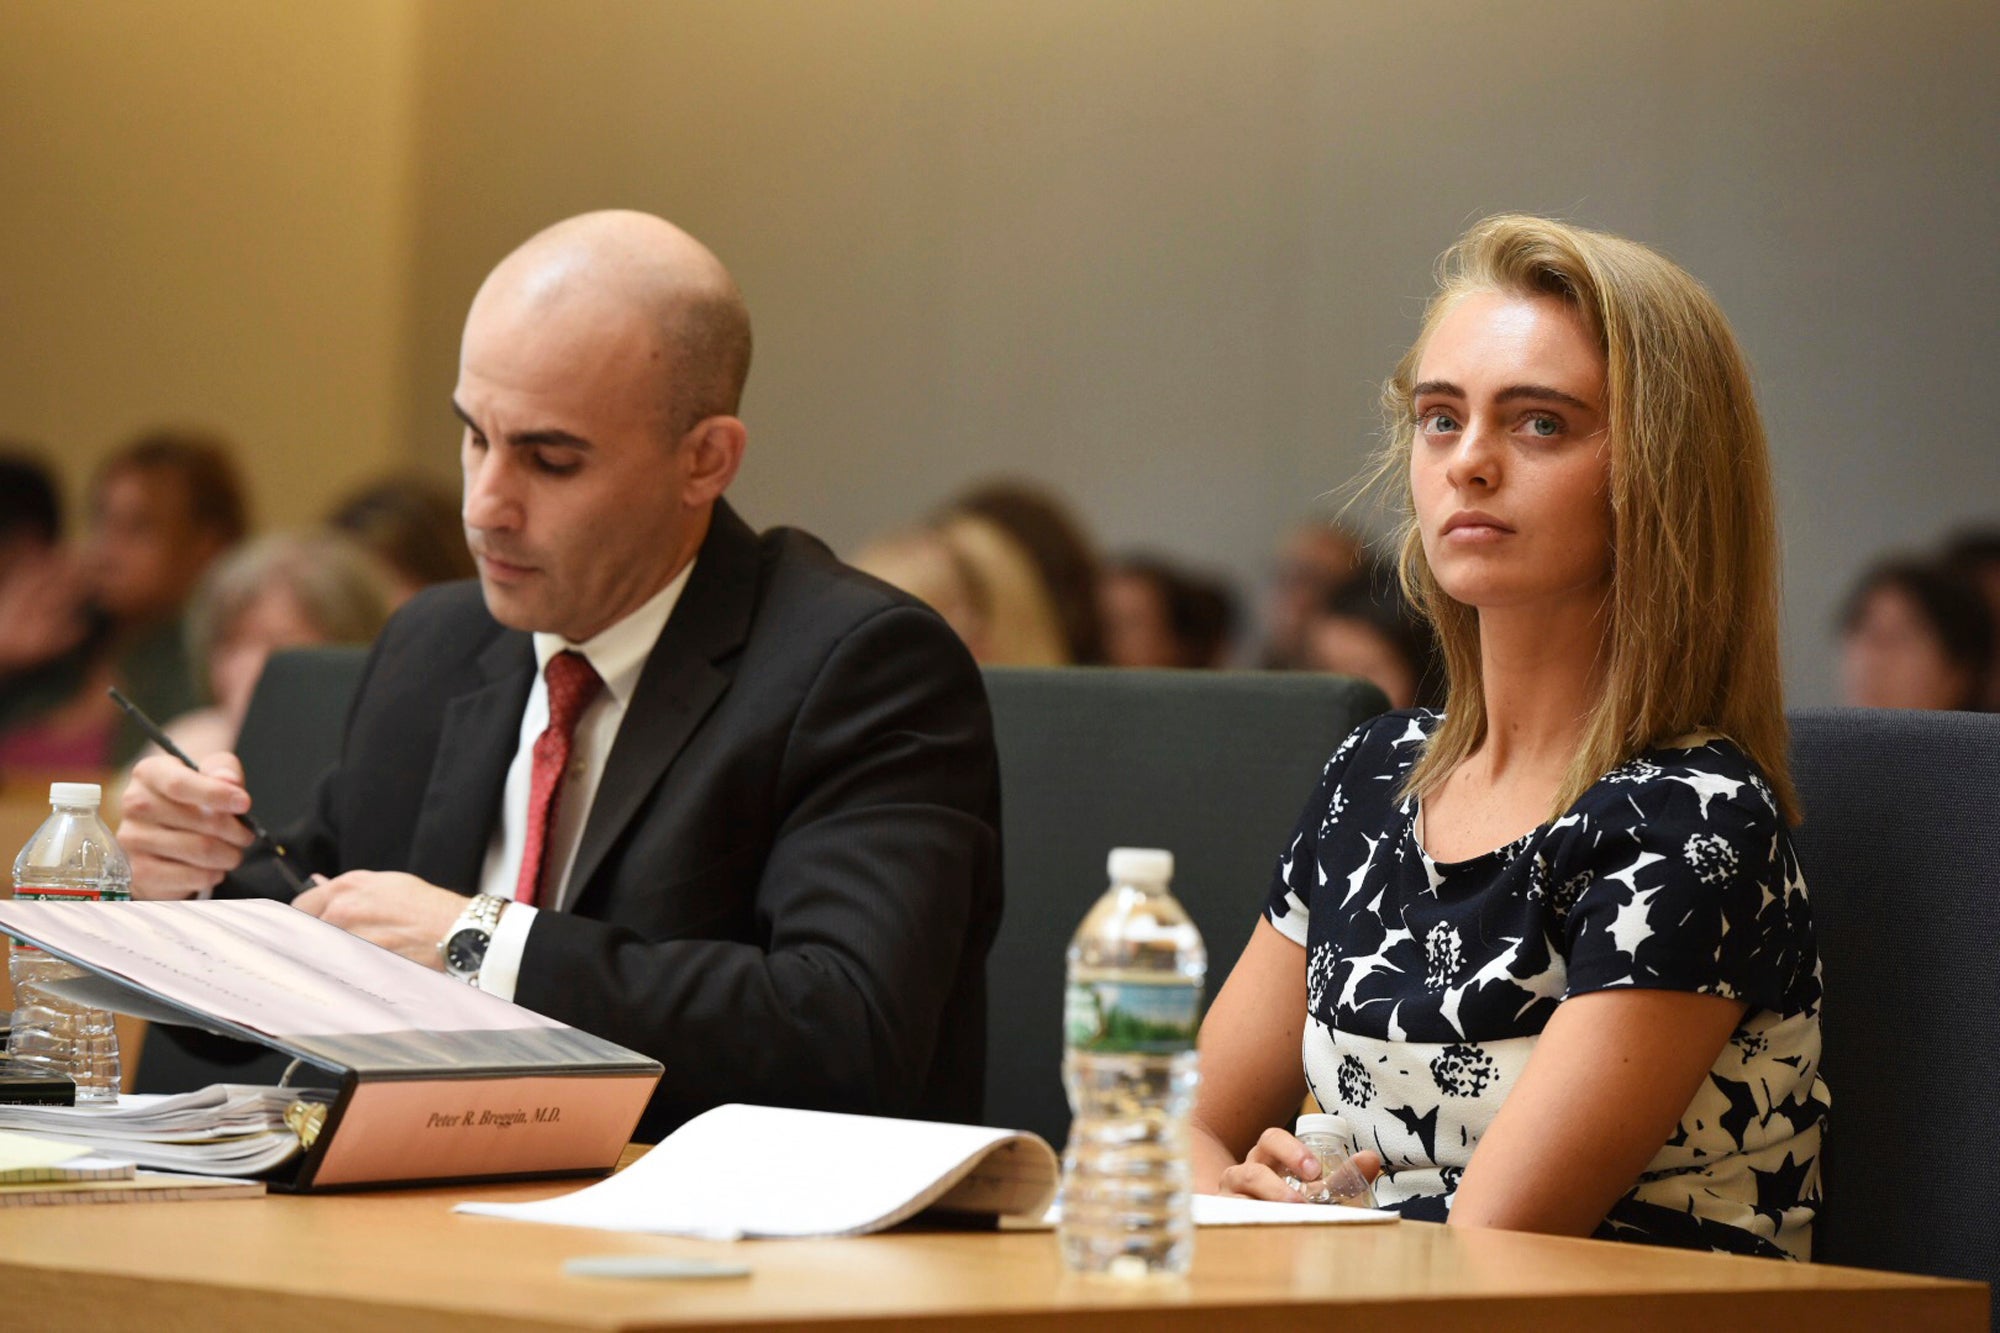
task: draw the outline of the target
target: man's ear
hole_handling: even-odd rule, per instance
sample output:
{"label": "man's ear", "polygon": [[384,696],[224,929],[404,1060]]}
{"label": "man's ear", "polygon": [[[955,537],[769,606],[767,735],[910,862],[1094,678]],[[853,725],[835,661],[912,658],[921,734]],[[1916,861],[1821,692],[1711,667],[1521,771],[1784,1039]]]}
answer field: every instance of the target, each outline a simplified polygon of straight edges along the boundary
{"label": "man's ear", "polygon": [[682,438],[681,445],[686,470],[683,503],[690,508],[699,508],[712,503],[722,495],[737,474],[747,445],[747,429],[737,417],[718,415],[701,420]]}

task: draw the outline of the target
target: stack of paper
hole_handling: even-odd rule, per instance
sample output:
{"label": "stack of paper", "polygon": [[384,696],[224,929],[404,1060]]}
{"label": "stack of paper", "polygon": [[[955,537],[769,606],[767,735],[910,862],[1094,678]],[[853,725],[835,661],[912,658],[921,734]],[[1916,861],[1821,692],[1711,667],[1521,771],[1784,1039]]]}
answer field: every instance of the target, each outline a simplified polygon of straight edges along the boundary
{"label": "stack of paper", "polygon": [[0,1105],[0,1130],[23,1131],[76,1148],[91,1149],[147,1167],[222,1176],[255,1176],[284,1165],[302,1152],[299,1134],[287,1123],[287,1112],[297,1105],[323,1104],[332,1097],[327,1091],[218,1084],[192,1093],[171,1095],[127,1095],[111,1106]]}
{"label": "stack of paper", "polygon": [[460,1204],[456,1211],[567,1225],[727,1239],[861,1234],[892,1226],[927,1208],[986,1215],[1038,1217],[1054,1198],[1059,1168],[1048,1144],[1033,1134],[970,1126],[727,1104],[686,1123],[636,1163],[606,1181],[559,1198],[528,1204]]}
{"label": "stack of paper", "polygon": [[[1055,1225],[1058,1158],[1046,1142],[1033,1134],[982,1127],[728,1104],[687,1122],[643,1158],[608,1180],[569,1194],[531,1203],[462,1203],[456,1211],[532,1222],[722,1239],[856,1235],[891,1227],[927,1209],[998,1217],[1007,1230]],[[1197,1225],[1392,1223],[1398,1215],[1367,1209],[1195,1196],[1193,1211]]]}

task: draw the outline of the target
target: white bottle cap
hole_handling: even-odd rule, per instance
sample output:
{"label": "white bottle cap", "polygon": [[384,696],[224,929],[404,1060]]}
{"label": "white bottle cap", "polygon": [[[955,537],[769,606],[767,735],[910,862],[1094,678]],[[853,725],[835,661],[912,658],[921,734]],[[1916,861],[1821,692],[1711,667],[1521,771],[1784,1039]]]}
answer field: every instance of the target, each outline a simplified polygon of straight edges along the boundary
{"label": "white bottle cap", "polygon": [[1321,1113],[1298,1116],[1294,1133],[1300,1137],[1313,1133],[1333,1135],[1350,1144],[1354,1141],[1352,1127],[1344,1117],[1334,1114]]}
{"label": "white bottle cap", "polygon": [[51,784],[49,797],[52,805],[69,807],[86,806],[94,808],[100,805],[102,794],[101,785],[94,783],[73,783],[57,782]]}
{"label": "white bottle cap", "polygon": [[1174,858],[1170,850],[1121,847],[1112,849],[1108,858],[1107,868],[1109,877],[1114,883],[1125,883],[1164,886],[1171,881],[1174,870]]}

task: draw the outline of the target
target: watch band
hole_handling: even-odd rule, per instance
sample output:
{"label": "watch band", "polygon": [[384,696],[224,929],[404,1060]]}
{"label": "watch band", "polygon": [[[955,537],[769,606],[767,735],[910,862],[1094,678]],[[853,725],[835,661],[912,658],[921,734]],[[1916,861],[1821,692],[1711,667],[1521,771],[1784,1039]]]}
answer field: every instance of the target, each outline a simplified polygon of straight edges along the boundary
{"label": "watch band", "polygon": [[494,930],[500,917],[510,900],[493,895],[474,894],[437,947],[446,973],[469,983],[476,983]]}

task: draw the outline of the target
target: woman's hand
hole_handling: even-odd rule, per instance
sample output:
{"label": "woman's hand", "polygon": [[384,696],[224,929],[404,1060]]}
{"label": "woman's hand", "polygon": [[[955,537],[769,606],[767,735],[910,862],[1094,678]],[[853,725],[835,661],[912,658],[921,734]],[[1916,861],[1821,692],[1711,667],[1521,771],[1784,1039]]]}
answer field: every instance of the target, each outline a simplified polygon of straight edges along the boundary
{"label": "woman's hand", "polygon": [[[1288,1175],[1302,1182],[1317,1180],[1322,1170],[1317,1156],[1288,1131],[1274,1127],[1265,1130],[1244,1161],[1223,1171],[1218,1190],[1219,1194],[1278,1202],[1305,1202],[1300,1193],[1285,1181]],[[1382,1159],[1372,1151],[1362,1151],[1350,1160],[1365,1181],[1371,1182],[1381,1173]]]}

